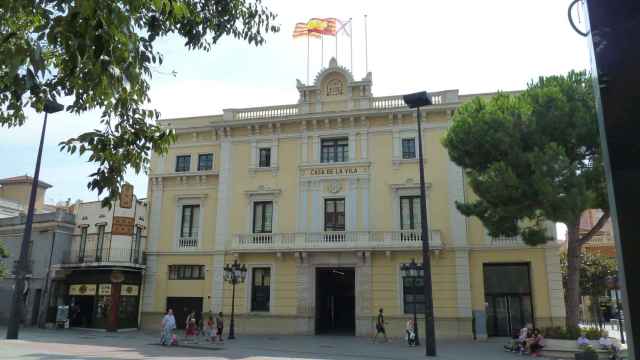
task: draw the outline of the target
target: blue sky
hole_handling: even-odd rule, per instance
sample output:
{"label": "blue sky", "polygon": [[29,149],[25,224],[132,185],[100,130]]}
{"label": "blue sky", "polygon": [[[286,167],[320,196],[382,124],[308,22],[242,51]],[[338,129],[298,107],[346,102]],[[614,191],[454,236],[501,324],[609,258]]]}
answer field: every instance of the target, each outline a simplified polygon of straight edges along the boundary
{"label": "blue sky", "polygon": [[[249,46],[240,41],[224,39],[209,53],[186,50],[178,38],[163,38],[157,47],[165,54],[165,62],[153,77],[151,91],[152,105],[161,111],[163,118],[220,113],[225,108],[295,103],[298,99],[294,80],[306,81],[306,40],[293,40],[291,34],[295,23],[315,17],[353,18],[353,76],[358,79],[364,76],[363,14],[368,14],[368,61],[374,84],[373,93],[377,96],[399,94],[425,89],[430,90],[459,89],[463,93],[484,92],[524,88],[533,77],[589,68],[587,40],[574,33],[567,21],[566,11],[569,1],[548,0],[474,1],[453,0],[441,1],[426,0],[420,1],[294,1],[274,0],[265,2],[279,15],[280,33],[267,36],[267,43],[261,47]],[[88,113],[78,116],[60,113],[50,117],[40,178],[54,186],[47,193],[47,202],[53,203],[68,199],[96,200],[98,195],[87,190],[88,176],[95,167],[76,155],[72,156],[59,152],[57,144],[63,140],[98,126],[98,114]],[[26,126],[15,129],[0,128],[0,178],[33,173],[42,115],[30,112]],[[321,67],[320,40],[311,41],[311,80]],[[137,196],[146,197],[147,180],[144,175],[129,174],[128,180],[134,184]],[[349,68],[348,38],[339,37],[338,61]],[[334,39],[326,38],[324,44],[324,65],[335,52]],[[178,73],[176,77],[167,74],[174,70]]]}

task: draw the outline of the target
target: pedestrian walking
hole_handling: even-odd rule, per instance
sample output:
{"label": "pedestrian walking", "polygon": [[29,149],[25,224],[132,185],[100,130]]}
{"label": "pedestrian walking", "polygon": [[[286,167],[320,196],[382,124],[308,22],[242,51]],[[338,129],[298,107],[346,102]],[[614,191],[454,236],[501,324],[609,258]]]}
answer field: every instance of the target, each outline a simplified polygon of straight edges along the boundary
{"label": "pedestrian walking", "polygon": [[214,323],[213,316],[209,315],[208,319],[207,319],[204,332],[207,340],[212,342],[215,341],[216,331],[215,333],[214,327],[215,329]]}
{"label": "pedestrian walking", "polygon": [[218,340],[221,342],[223,341],[223,332],[224,326],[223,313],[221,312],[220,311],[216,317],[216,324]]}
{"label": "pedestrian walking", "polygon": [[374,342],[376,342],[378,335],[381,334],[383,335],[385,342],[389,342],[386,334],[384,317],[383,312],[383,308],[379,308],[379,313],[376,320],[376,333],[373,339]]}
{"label": "pedestrian walking", "polygon": [[185,336],[186,338],[190,338],[196,336],[197,328],[197,322],[196,318],[195,311],[192,311],[188,316],[186,320],[185,332]]}
{"label": "pedestrian walking", "polygon": [[174,345],[173,341],[174,337],[173,331],[174,331],[176,327],[176,323],[175,318],[173,314],[173,309],[168,309],[162,320],[162,324],[161,343],[163,345]]}
{"label": "pedestrian walking", "polygon": [[406,336],[407,342],[410,347],[415,346],[416,346],[415,325],[413,319],[409,319],[406,324]]}

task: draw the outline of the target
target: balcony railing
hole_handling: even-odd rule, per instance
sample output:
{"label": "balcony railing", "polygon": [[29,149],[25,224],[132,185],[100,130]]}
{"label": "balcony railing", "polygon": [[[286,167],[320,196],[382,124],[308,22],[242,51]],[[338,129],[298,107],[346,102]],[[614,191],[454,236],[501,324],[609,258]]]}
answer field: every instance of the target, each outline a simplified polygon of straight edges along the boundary
{"label": "balcony railing", "polygon": [[[288,251],[311,250],[356,249],[368,250],[385,249],[418,249],[422,247],[420,230],[400,230],[396,231],[335,231],[313,232],[277,233],[267,234],[263,233],[251,234],[236,234],[232,241],[231,250],[246,251],[250,250],[267,251],[290,250]],[[442,249],[440,230],[431,230],[429,242],[431,249]]]}
{"label": "balcony railing", "polygon": [[139,250],[133,250],[130,248],[104,248],[101,250],[94,248],[87,248],[83,251],[74,248],[64,260],[63,263],[68,264],[83,264],[106,263],[119,263],[142,264],[142,252]]}
{"label": "balcony railing", "polygon": [[196,236],[194,237],[182,237],[178,238],[178,248],[183,249],[193,249],[198,248],[198,237]]}

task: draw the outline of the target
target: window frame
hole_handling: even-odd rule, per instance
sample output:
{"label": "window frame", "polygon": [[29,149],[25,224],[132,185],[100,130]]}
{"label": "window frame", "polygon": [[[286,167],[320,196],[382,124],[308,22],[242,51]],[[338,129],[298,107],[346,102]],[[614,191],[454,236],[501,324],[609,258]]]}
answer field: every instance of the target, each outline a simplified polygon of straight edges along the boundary
{"label": "window frame", "polygon": [[196,264],[172,264],[168,266],[168,280],[205,280],[205,271],[204,265]]}
{"label": "window frame", "polygon": [[[271,268],[267,266],[257,266],[251,268],[251,283],[250,312],[270,312],[270,307],[272,279]],[[261,271],[261,285],[256,285],[256,272]],[[264,298],[263,302],[258,303],[257,295],[259,292],[262,298]],[[264,285],[265,281],[265,273],[268,273],[268,285]]]}
{"label": "window frame", "polygon": [[[266,234],[273,233],[274,208],[274,202],[269,200],[265,201],[254,201],[253,204],[252,229],[253,234]],[[270,205],[271,213],[270,229],[267,231],[265,228],[265,220],[266,216],[265,207],[268,203]],[[261,218],[261,229],[256,229],[256,216],[258,207],[262,207]]]}
{"label": "window frame", "polygon": [[[200,204],[182,204],[181,207],[181,213],[179,234],[181,238],[197,238],[199,234],[199,220],[201,208]],[[190,208],[191,210],[189,218],[188,230],[188,235],[185,235],[185,209]],[[195,207],[198,209],[197,219],[195,219],[194,212]],[[195,223],[198,226],[194,226]],[[194,233],[194,229],[196,230]]]}
{"label": "window frame", "polygon": [[[343,196],[339,198],[324,198],[324,231],[346,231],[346,200]],[[330,214],[333,214],[332,218],[333,224],[328,223],[329,213],[327,203],[333,203],[334,211]],[[339,202],[343,203],[342,204],[343,210],[342,212],[337,211]],[[338,224],[338,220],[341,213],[342,217],[342,224]]]}
{"label": "window frame", "polygon": [[[415,218],[414,210],[414,206],[413,202],[416,201],[418,202],[418,207],[421,208],[420,199],[420,195],[406,195],[402,196],[399,196],[400,230],[419,230],[418,224],[420,224],[421,220],[420,218]],[[409,228],[403,228],[404,224],[403,209],[403,200],[409,200]]]}
{"label": "window frame", "polygon": [[83,262],[86,254],[86,245],[88,234],[88,225],[84,225],[86,226],[81,226],[80,243],[79,242],[78,256],[79,262]]}
{"label": "window frame", "polygon": [[333,137],[331,138],[325,138],[321,139],[320,144],[320,163],[343,163],[349,161],[349,137]]}
{"label": "window frame", "polygon": [[96,250],[95,255],[95,261],[98,262],[102,261],[102,257],[104,249],[104,243],[106,228],[106,224],[104,223],[100,223],[102,224],[96,224],[97,232]]}
{"label": "window frame", "polygon": [[[416,144],[416,138],[414,137],[407,137],[401,139],[401,156],[403,160],[412,159],[416,159],[417,157]],[[405,149],[405,144],[409,144],[412,143],[412,149]]]}
{"label": "window frame", "polygon": [[138,263],[140,258],[140,250],[142,235],[142,227],[140,226],[135,226],[134,231],[133,239],[131,247],[130,257],[130,261],[133,263]]}
{"label": "window frame", "polygon": [[[258,149],[258,167],[261,168],[270,168],[271,166],[271,149],[272,151],[271,147],[261,147],[259,148]],[[266,155],[263,163],[263,151]]]}
{"label": "window frame", "polygon": [[[187,154],[183,155],[177,155],[176,158],[175,168],[175,172],[189,172],[190,170],[191,160],[191,156],[190,154]],[[186,158],[186,168],[184,168],[180,165],[185,165],[185,163],[180,160],[185,160]]]}
{"label": "window frame", "polygon": [[[214,160],[213,153],[201,153],[203,154],[198,154],[198,158],[197,171],[208,171],[213,170],[213,164]],[[210,166],[208,168],[204,168],[202,165],[202,159],[205,157],[209,157],[211,159],[206,163]]]}

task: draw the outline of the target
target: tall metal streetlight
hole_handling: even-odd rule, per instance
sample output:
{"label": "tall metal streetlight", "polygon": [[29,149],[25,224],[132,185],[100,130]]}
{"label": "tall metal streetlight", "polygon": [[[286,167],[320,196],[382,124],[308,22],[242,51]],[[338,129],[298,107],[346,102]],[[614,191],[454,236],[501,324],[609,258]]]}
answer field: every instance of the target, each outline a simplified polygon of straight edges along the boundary
{"label": "tall metal streetlight", "polygon": [[411,109],[415,108],[417,112],[418,144],[420,184],[421,229],[422,252],[424,271],[424,288],[425,334],[426,356],[436,356],[435,330],[432,293],[431,270],[427,217],[426,196],[426,187],[424,173],[424,166],[422,146],[422,137],[421,116],[420,107],[432,105],[432,101],[425,91],[404,95],[403,99],[406,105]]}
{"label": "tall metal streetlight", "polygon": [[617,314],[619,331],[620,335],[620,340],[622,344],[625,344],[625,339],[623,327],[623,322],[621,310],[621,306],[619,297],[618,292],[619,287],[618,276],[607,276],[606,281],[607,286],[612,292],[615,296],[616,306],[616,310]]}
{"label": "tall metal streetlight", "polygon": [[401,274],[404,279],[411,280],[411,286],[414,298],[413,299],[413,328],[415,335],[415,345],[418,346],[420,345],[418,332],[417,317],[417,302],[415,297],[416,295],[416,280],[424,277],[424,268],[422,264],[417,264],[413,258],[410,263],[401,265]]}
{"label": "tall metal streetlight", "polygon": [[228,339],[235,339],[234,319],[235,307],[235,288],[236,284],[244,282],[246,277],[247,270],[244,264],[240,265],[236,259],[233,264],[227,264],[224,269],[224,280],[232,284],[232,305],[230,325]]}
{"label": "tall metal streetlight", "polygon": [[19,258],[14,267],[15,279],[15,283],[6,337],[8,339],[18,339],[19,327],[22,316],[22,299],[25,283],[25,278],[28,271],[28,245],[31,240],[32,227],[35,202],[39,180],[39,176],[42,152],[47,122],[47,115],[61,111],[65,108],[63,105],[51,100],[47,100],[44,107],[45,115],[41,135],[32,185],[30,195],[26,221],[21,245]]}

